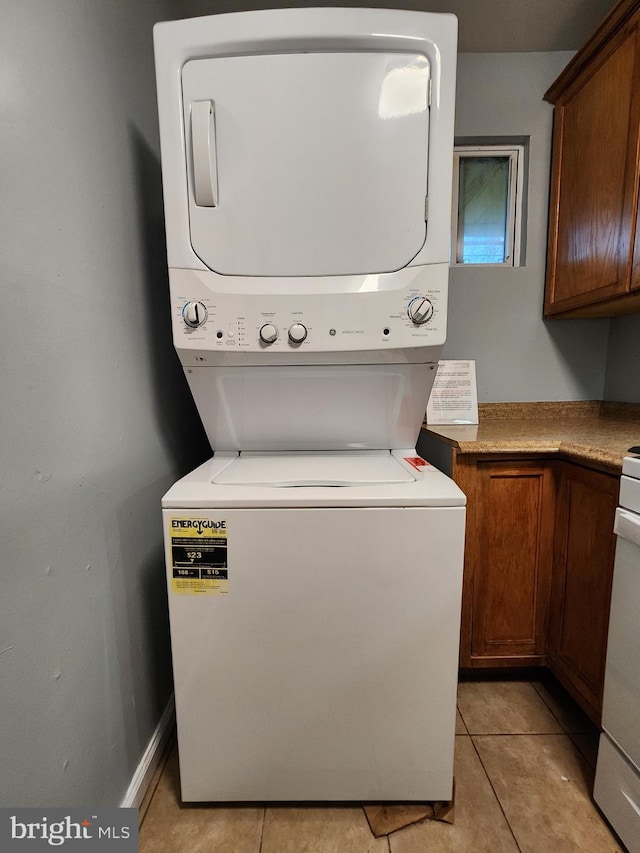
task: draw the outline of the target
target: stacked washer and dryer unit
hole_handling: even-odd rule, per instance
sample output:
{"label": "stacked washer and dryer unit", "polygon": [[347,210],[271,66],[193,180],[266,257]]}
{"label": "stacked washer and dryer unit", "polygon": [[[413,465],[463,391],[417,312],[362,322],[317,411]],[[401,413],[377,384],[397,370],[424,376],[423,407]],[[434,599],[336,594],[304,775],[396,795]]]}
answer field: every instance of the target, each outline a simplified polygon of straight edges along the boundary
{"label": "stacked washer and dryer unit", "polygon": [[414,450],[446,330],[457,24],[454,16],[365,9],[285,9],[215,16],[156,25],[155,42],[173,339],[214,452],[213,458],[176,483],[163,499],[163,510],[182,793],[184,801],[446,800],[451,798],[465,499],[453,482],[419,458]]}

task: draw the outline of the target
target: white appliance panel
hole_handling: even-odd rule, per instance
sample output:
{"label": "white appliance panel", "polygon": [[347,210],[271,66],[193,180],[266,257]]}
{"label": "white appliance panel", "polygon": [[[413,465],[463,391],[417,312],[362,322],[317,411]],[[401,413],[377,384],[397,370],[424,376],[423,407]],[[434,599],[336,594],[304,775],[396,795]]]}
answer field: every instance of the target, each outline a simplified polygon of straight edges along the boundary
{"label": "white appliance panel", "polygon": [[464,508],[295,509],[295,502],[288,509],[164,510],[167,563],[171,567],[169,532],[171,518],[203,518],[226,522],[228,555],[228,594],[198,596],[169,592],[183,800],[189,801],[446,800],[451,797],[464,520]]}
{"label": "white appliance panel", "polygon": [[[630,476],[623,475],[620,480],[620,485],[619,500],[620,506],[636,513],[640,514],[640,479]],[[637,475],[640,477],[640,470]]]}
{"label": "white appliance panel", "polygon": [[603,733],[600,738],[594,790],[594,798],[630,852],[638,853],[640,846],[640,634],[638,628],[638,615],[640,611],[640,482],[640,459],[626,458],[623,463],[623,473],[620,491],[620,506],[616,511],[614,530],[617,537],[612,590],[602,715]]}
{"label": "white appliance panel", "polygon": [[[640,480],[640,457],[624,457],[623,462],[622,471],[623,475]],[[640,506],[638,508],[640,511]]]}
{"label": "white appliance panel", "polygon": [[640,602],[640,515],[617,508],[615,530],[617,537],[611,604],[611,614],[608,639],[602,722],[603,728],[611,735],[633,763],[640,769],[640,631],[639,624]]}
{"label": "white appliance panel", "polygon": [[619,836],[629,853],[640,853],[640,776],[637,769],[630,764],[612,742],[605,731],[600,737],[598,753],[597,769],[594,786],[594,798]]}
{"label": "white appliance panel", "polygon": [[[395,275],[350,276],[301,279],[250,279],[189,270],[169,270],[174,341],[183,361],[191,354],[205,356],[202,361],[216,363],[228,356],[251,355],[254,363],[267,364],[280,360],[297,361],[313,353],[328,355],[343,353],[353,359],[353,354],[371,352],[388,354],[364,356],[370,361],[384,357],[398,361],[428,361],[421,352],[406,356],[403,351],[441,347],[446,338],[448,265],[406,269]],[[414,323],[409,316],[411,304],[428,299],[430,312],[425,323]],[[190,327],[185,316],[188,305],[199,305],[201,323],[196,327]],[[302,343],[291,342],[288,332],[293,325],[302,323],[307,333]],[[261,338],[261,329],[268,324],[274,327],[277,338],[267,345]]]}
{"label": "white appliance panel", "polygon": [[[407,265],[421,249],[426,235],[425,206],[427,193],[429,62],[425,55],[361,51],[271,54],[191,60],[182,69],[183,106],[189,180],[189,207],[191,242],[195,253],[210,269],[227,276],[323,276],[394,271]],[[195,198],[195,171],[202,160],[205,173],[209,167],[211,191],[202,199]],[[193,112],[201,102],[210,103],[216,119],[212,126],[195,122]]]}
{"label": "white appliance panel", "polygon": [[220,367],[198,366],[186,368],[186,376],[210,442],[216,451],[315,450],[389,449],[415,446],[424,417],[428,397],[436,372],[436,365],[381,364],[377,365],[317,365],[257,367]]}

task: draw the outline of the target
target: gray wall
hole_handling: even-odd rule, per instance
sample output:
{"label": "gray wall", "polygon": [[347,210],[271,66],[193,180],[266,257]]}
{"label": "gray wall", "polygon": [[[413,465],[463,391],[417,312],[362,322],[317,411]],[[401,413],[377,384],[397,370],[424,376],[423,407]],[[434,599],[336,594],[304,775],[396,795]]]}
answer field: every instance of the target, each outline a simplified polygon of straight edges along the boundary
{"label": "gray wall", "polygon": [[459,51],[464,52],[513,52],[571,50],[578,49],[592,34],[603,18],[615,4],[615,0],[554,0],[187,0],[189,16],[263,8],[301,6],[335,6],[396,8],[424,11],[453,13],[459,17]]}
{"label": "gray wall", "polygon": [[604,400],[630,402],[640,402],[640,315],[632,315],[611,320],[604,392]]}
{"label": "gray wall", "polygon": [[597,399],[602,397],[609,322],[605,320],[557,320],[545,322],[542,317],[544,286],[550,151],[553,109],[541,99],[546,89],[570,59],[572,53],[533,53],[525,54],[463,54],[459,55],[456,121],[456,137],[530,136],[529,186],[526,267],[507,269],[454,268],[450,277],[449,333],[442,358],[476,359],[480,401],[519,401]]}
{"label": "gray wall", "polygon": [[160,497],[175,477],[203,459],[208,449],[170,342],[151,33],[153,21],[177,15],[169,2],[114,0],[2,0],[0,38],[0,263],[3,369],[0,380],[2,422],[0,664],[0,805],[119,805],[170,695],[171,677],[160,517]]}
{"label": "gray wall", "polygon": [[[0,403],[2,414],[2,597],[0,605],[0,805],[118,805],[170,695],[171,683],[159,502],[165,487],[209,452],[170,342],[151,42],[151,23],[182,14],[170,0],[56,0],[0,0],[0,119],[0,277],[3,298]],[[477,358],[482,400],[563,399],[601,396],[609,322],[541,322],[550,112],[540,95],[569,57],[565,54],[462,55],[459,71],[458,135],[532,135],[528,267],[512,271],[457,271],[452,275],[450,336],[446,356]],[[606,391],[621,399],[625,360],[637,358],[637,317],[613,321]]]}

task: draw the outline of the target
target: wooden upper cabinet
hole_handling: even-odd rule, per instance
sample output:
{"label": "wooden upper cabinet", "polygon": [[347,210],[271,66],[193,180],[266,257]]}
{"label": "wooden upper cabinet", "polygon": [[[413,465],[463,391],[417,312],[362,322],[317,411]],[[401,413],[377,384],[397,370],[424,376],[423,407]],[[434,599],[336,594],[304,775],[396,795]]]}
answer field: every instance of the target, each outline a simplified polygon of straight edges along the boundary
{"label": "wooden upper cabinet", "polygon": [[630,233],[628,218],[622,215],[629,202],[626,178],[628,154],[627,142],[635,52],[635,32],[625,39],[563,105],[557,107],[556,118],[560,168],[557,183],[557,235],[555,241],[555,274],[551,282],[553,304],[599,299],[625,292],[625,263]]}
{"label": "wooden upper cabinet", "polygon": [[546,316],[613,316],[640,310],[639,276],[640,250],[635,239],[638,216],[638,197],[640,122],[640,0],[621,0],[592,39],[576,56],[544,97],[555,104],[545,308]]}

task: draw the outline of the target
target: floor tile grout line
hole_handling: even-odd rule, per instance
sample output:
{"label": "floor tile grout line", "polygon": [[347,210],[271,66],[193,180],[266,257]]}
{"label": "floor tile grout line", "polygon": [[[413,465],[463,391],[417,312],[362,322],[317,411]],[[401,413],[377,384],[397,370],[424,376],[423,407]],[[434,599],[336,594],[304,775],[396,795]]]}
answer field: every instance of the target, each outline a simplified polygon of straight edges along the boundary
{"label": "floor tile grout line", "polygon": [[591,769],[595,769],[595,764],[592,764],[591,758],[590,758],[579,744],[574,738],[577,734],[578,735],[582,734],[590,737],[592,733],[585,733],[576,732],[572,733],[567,733],[572,743],[581,756]]}
{"label": "floor tile grout line", "polygon": [[470,733],[468,727],[460,709],[458,705],[456,703],[456,712],[459,714],[462,721],[465,729],[465,732],[468,736]]}
{"label": "floor tile grout line", "polygon": [[487,779],[501,811],[513,838],[514,842],[519,853],[522,853],[521,848],[519,844],[514,831],[508,818],[488,772],[485,766],[477,746],[475,743],[473,736],[470,736],[471,742]]}
{"label": "floor tile grout line", "polygon": [[[570,730],[565,724],[560,717],[554,710],[552,706],[546,701],[544,694],[539,691],[535,686],[536,682],[530,682],[548,709],[568,736],[575,734],[590,734],[593,732],[587,731],[578,731]],[[578,706],[578,711],[583,714],[585,713]],[[594,722],[593,726],[597,729]]]}
{"label": "floor tile grout line", "polygon": [[469,732],[469,736],[474,737],[478,736],[487,737],[527,737],[558,736],[571,737],[570,734],[564,731],[545,732],[541,732],[536,732]]}
{"label": "floor tile grout line", "polygon": [[[579,732],[570,731],[558,714],[547,700],[544,694],[540,691],[536,685],[542,683],[535,681],[522,681],[533,689],[534,693],[542,702],[545,708],[551,715],[561,728],[563,733],[569,735],[583,733]],[[467,725],[461,710],[457,704],[457,709],[469,734],[474,736]],[[513,734],[511,733],[490,733],[493,734]],[[517,733],[521,735],[526,733]],[[544,734],[538,732],[537,734]]]}
{"label": "floor tile grout line", "polygon": [[267,808],[265,803],[262,810],[262,819],[260,831],[260,839],[258,849],[258,853],[262,853],[263,840],[264,834],[264,830],[266,818],[266,812]]}
{"label": "floor tile grout line", "polygon": [[535,682],[530,682],[530,683],[538,697],[541,699],[545,706],[556,720],[563,730],[564,734],[570,734],[562,721],[545,698],[544,694],[539,691],[535,685]]}

